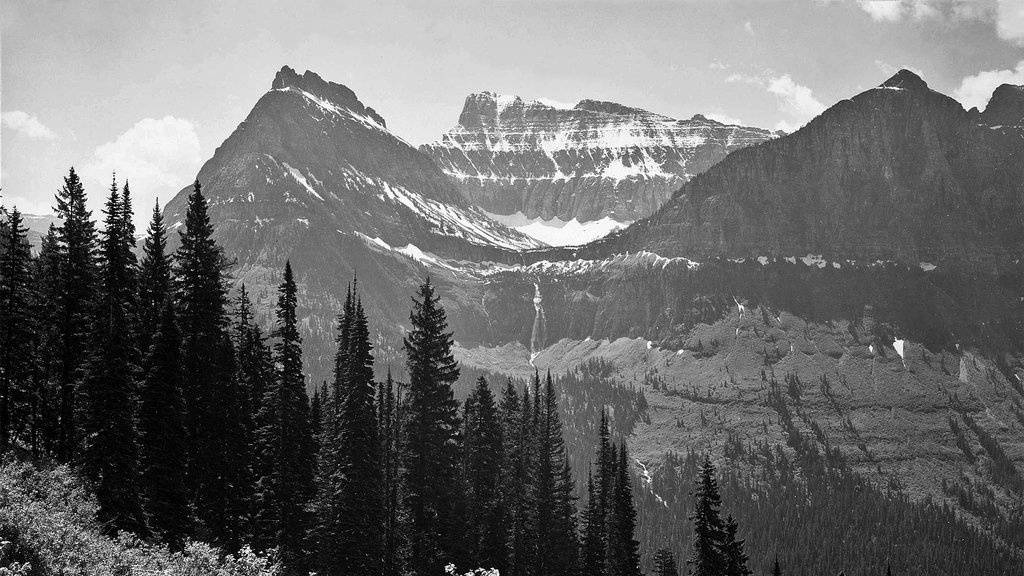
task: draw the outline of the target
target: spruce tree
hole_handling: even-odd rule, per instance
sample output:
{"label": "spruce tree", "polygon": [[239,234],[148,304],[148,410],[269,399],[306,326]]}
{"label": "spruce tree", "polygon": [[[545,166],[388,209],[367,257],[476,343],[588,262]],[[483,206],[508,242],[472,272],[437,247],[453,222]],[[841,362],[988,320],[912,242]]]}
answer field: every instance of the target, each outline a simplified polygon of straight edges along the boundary
{"label": "spruce tree", "polygon": [[599,490],[594,481],[593,475],[588,472],[587,498],[587,505],[584,515],[584,522],[581,555],[580,561],[583,574],[598,576],[606,575],[607,542],[606,544],[607,531],[606,520],[602,513]]}
{"label": "spruce tree", "polygon": [[624,441],[617,450],[618,459],[609,512],[608,561],[608,575],[613,576],[639,576],[639,542],[635,539],[636,521],[636,513],[632,493],[632,480],[629,470],[628,450]]}
{"label": "spruce tree", "polygon": [[668,548],[661,548],[656,553],[654,557],[655,571],[655,576],[679,576],[674,554]]}
{"label": "spruce tree", "polygon": [[277,340],[274,346],[277,377],[266,391],[257,418],[258,426],[256,436],[258,467],[256,483],[256,521],[264,549],[269,545],[277,548],[285,574],[305,574],[308,563],[306,548],[308,521],[306,510],[313,488],[312,469],[308,454],[310,447],[308,405],[302,370],[301,343],[297,325],[297,290],[290,263],[286,263],[276,311],[277,325],[273,335]]}
{"label": "spruce tree", "polygon": [[411,329],[404,342],[407,358],[407,370],[410,378],[403,438],[404,503],[409,512],[408,536],[410,548],[409,571],[418,576],[431,576],[441,573],[447,563],[464,564],[462,552],[464,544],[458,515],[460,494],[458,485],[451,481],[459,475],[459,429],[458,402],[454,399],[451,386],[458,378],[459,368],[452,354],[453,337],[448,328],[446,315],[429,279],[421,285],[410,316]]}
{"label": "spruce tree", "polygon": [[59,292],[55,304],[58,310],[57,354],[59,358],[56,376],[58,387],[58,425],[56,455],[61,462],[69,462],[75,454],[79,444],[78,427],[76,420],[77,390],[83,376],[91,330],[92,310],[96,295],[96,234],[90,211],[86,207],[86,195],[81,181],[72,167],[56,197],[56,215],[62,221],[57,230],[59,243],[60,265],[58,278]]}
{"label": "spruce tree", "polygon": [[504,389],[500,406],[503,448],[501,479],[501,495],[504,524],[507,528],[506,545],[505,544],[507,569],[501,572],[513,576],[521,576],[527,573],[529,557],[526,553],[527,506],[524,490],[528,480],[528,471],[523,440],[524,407],[527,397],[520,398],[510,378]]}
{"label": "spruce tree", "polygon": [[747,562],[748,558],[743,549],[744,540],[737,540],[738,525],[730,514],[725,521],[723,536],[723,543],[721,548],[721,552],[725,562],[725,576],[748,576],[752,573],[747,566]]}
{"label": "spruce tree", "polygon": [[[556,394],[550,372],[546,377],[541,399],[541,390],[535,387],[536,448],[533,463],[532,503],[534,527],[532,531],[536,536],[536,551],[534,555],[533,573],[563,576],[573,573],[576,568],[577,547],[572,478],[568,466]],[[539,377],[535,377],[535,382],[539,382]]]}
{"label": "spruce tree", "polygon": [[405,548],[401,524],[402,516],[400,492],[400,461],[401,397],[392,378],[391,370],[388,369],[386,379],[380,386],[377,404],[383,475],[382,490],[384,506],[382,527],[383,531],[381,556],[383,576],[398,576],[403,573]]}
{"label": "spruce tree", "polygon": [[782,573],[778,559],[777,554],[774,558],[773,563],[772,576],[782,576]]}
{"label": "spruce tree", "polygon": [[104,211],[105,219],[101,245],[101,269],[100,296],[94,308],[93,332],[83,387],[86,416],[84,420],[85,444],[82,461],[83,470],[94,483],[97,501],[99,505],[98,517],[109,531],[125,530],[141,534],[146,532],[145,521],[139,489],[138,464],[138,441],[135,426],[135,388],[134,375],[138,365],[137,351],[132,342],[131,333],[134,296],[134,239],[128,237],[127,221],[131,218],[123,209],[123,198],[114,181]]}
{"label": "spruce tree", "polygon": [[691,517],[694,526],[693,551],[688,563],[694,576],[719,576],[725,573],[726,561],[721,551],[724,530],[719,511],[721,504],[715,470],[710,458],[706,456],[700,470],[696,488],[694,512]]}
{"label": "spruce tree", "polygon": [[30,425],[30,441],[33,458],[39,459],[44,455],[56,456],[58,452],[60,423],[60,384],[58,376],[61,368],[61,331],[60,320],[62,316],[60,306],[55,304],[61,301],[62,289],[60,278],[62,259],[60,244],[56,227],[52,223],[42,239],[39,252],[32,265],[30,314],[36,320],[33,332],[36,363],[33,379],[34,384],[32,421]]}
{"label": "spruce tree", "polygon": [[464,439],[465,471],[468,482],[469,538],[468,554],[474,566],[505,570],[505,546],[504,511],[502,506],[500,489],[503,443],[502,433],[497,406],[485,378],[480,377],[472,393],[465,403],[466,409]]}
{"label": "spruce tree", "polygon": [[146,512],[152,529],[163,541],[175,549],[183,545],[185,539],[191,532],[192,520],[185,475],[187,454],[181,388],[180,336],[176,325],[172,303],[166,302],[144,364],[144,378],[140,393],[139,416],[140,460],[140,476]]}
{"label": "spruce tree", "polygon": [[143,246],[138,282],[138,306],[139,346],[144,355],[148,352],[151,338],[159,327],[164,306],[171,293],[171,257],[167,254],[166,229],[163,222],[163,216],[157,203],[154,208]]}
{"label": "spruce tree", "polygon": [[234,375],[234,354],[228,330],[227,311],[227,289],[224,275],[225,261],[220,248],[213,239],[213,232],[200,184],[197,180],[189,197],[184,227],[174,262],[177,319],[182,338],[182,361],[187,435],[189,439],[189,458],[188,480],[190,495],[201,523],[199,535],[202,539],[231,550],[238,548],[245,525],[247,502],[251,496],[251,486],[247,485],[249,458],[247,452],[242,394]]}
{"label": "spruce tree", "polygon": [[31,315],[32,287],[30,275],[31,254],[20,212],[15,207],[9,215],[4,232],[5,239],[0,240],[0,456],[11,448],[14,432],[30,424],[33,415],[35,390],[32,381],[35,365],[33,319]]}

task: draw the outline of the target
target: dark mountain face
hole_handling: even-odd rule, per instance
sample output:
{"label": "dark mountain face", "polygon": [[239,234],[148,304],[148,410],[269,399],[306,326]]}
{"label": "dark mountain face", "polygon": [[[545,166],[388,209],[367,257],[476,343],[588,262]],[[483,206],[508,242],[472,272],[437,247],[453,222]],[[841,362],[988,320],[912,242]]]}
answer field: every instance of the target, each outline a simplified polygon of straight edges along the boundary
{"label": "dark mountain face", "polygon": [[[964,111],[957,102],[932,90],[915,74],[903,70],[884,84],[835,105],[794,134],[739,151],[681,188],[664,208],[605,246],[610,250],[645,248],[667,255],[748,257],[823,254],[838,258],[999,266],[1018,260],[1024,243],[1024,140],[1020,129],[993,126]],[[995,97],[990,118],[1003,118],[1006,109],[1013,109],[1013,97]]]}
{"label": "dark mountain face", "polygon": [[991,126],[1024,126],[1024,86],[1003,84],[995,90],[985,110],[981,115],[982,121]]}
{"label": "dark mountain face", "polygon": [[483,92],[468,96],[457,126],[442,136],[440,140],[422,147],[469,200],[492,213],[507,215],[521,212],[528,218],[592,221],[606,217],[625,223],[650,215],[670,197],[670,193],[694,175],[703,172],[734,150],[773,138],[768,130],[719,123],[699,115],[683,121],[614,103],[586,100],[569,109],[511,96]]}

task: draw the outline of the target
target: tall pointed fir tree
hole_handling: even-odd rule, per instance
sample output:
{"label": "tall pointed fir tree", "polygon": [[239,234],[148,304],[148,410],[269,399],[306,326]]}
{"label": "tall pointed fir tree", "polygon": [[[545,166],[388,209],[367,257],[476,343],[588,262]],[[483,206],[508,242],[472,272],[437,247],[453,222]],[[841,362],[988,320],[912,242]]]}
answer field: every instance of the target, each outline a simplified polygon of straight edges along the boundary
{"label": "tall pointed fir tree", "polygon": [[83,376],[91,327],[92,310],[96,295],[97,262],[95,225],[86,206],[86,194],[81,181],[72,167],[56,195],[56,214],[61,223],[57,229],[60,255],[59,292],[56,304],[58,311],[57,349],[59,360],[56,376],[58,388],[58,434],[56,452],[57,459],[68,463],[76,453],[79,442],[76,419],[77,403],[77,390]]}
{"label": "tall pointed fir tree", "polygon": [[479,377],[475,388],[465,404],[466,408],[464,437],[465,471],[468,482],[469,539],[468,556],[476,566],[505,570],[505,546],[504,509],[502,505],[500,487],[503,444],[502,431],[497,406],[486,379]]}
{"label": "tall pointed fir tree", "polygon": [[609,576],[640,576],[639,557],[639,543],[635,538],[637,516],[632,493],[632,478],[630,472],[627,446],[623,441],[617,450],[618,460],[613,490],[610,502],[609,517],[608,556],[609,560],[608,571]]}
{"label": "tall pointed fir tree", "polygon": [[278,371],[277,378],[266,391],[257,418],[256,436],[258,465],[256,484],[256,520],[259,532],[277,548],[285,575],[305,574],[308,566],[306,543],[308,520],[306,508],[313,491],[313,482],[310,450],[308,402],[302,369],[301,344],[297,322],[297,290],[290,263],[286,263],[283,280],[279,288],[274,350]]}
{"label": "tall pointed fir tree", "polygon": [[724,529],[720,515],[721,501],[714,467],[707,455],[699,472],[696,489],[694,510],[691,516],[694,528],[693,551],[688,563],[693,576],[719,576],[725,573],[726,562],[721,550]]}
{"label": "tall pointed fir tree", "polygon": [[138,280],[138,335],[139,347],[144,356],[148,351],[152,336],[159,329],[163,308],[171,293],[171,259],[167,252],[166,229],[163,222],[163,216],[157,203],[154,208],[143,245],[143,253]]}
{"label": "tall pointed fir tree", "polygon": [[587,506],[585,510],[580,559],[581,570],[583,574],[598,576],[606,575],[606,560],[607,556],[606,541],[606,520],[602,513],[599,490],[596,485],[592,474],[588,472],[587,495]]}
{"label": "tall pointed fir tree", "polygon": [[721,548],[721,552],[725,562],[725,576],[748,576],[752,573],[747,566],[747,562],[748,558],[743,549],[744,541],[737,539],[738,525],[730,514],[725,521],[723,535],[723,543]]}
{"label": "tall pointed fir tree", "polygon": [[527,501],[524,489],[527,485],[528,468],[525,459],[523,437],[524,407],[527,401],[527,397],[520,398],[510,378],[506,384],[499,408],[500,412],[503,442],[503,452],[501,478],[502,506],[507,533],[506,540],[506,569],[501,572],[513,576],[522,576],[527,573],[530,558],[526,549],[526,534],[528,518]]}
{"label": "tall pointed fir tree", "polygon": [[128,237],[127,216],[123,209],[123,198],[114,181],[104,209],[105,218],[101,244],[100,296],[94,308],[93,331],[83,386],[85,413],[83,425],[85,441],[82,463],[83,470],[94,483],[99,508],[98,517],[110,531],[127,530],[141,534],[145,532],[145,521],[139,489],[138,466],[138,443],[135,426],[135,387],[134,376],[138,363],[137,352],[131,340],[132,311],[134,299],[134,239]]}
{"label": "tall pointed fir tree", "polygon": [[679,576],[676,562],[674,554],[668,548],[661,548],[656,553],[654,557],[655,571],[654,576]]}
{"label": "tall pointed fir tree", "polygon": [[331,443],[326,450],[337,451],[337,467],[323,491],[327,492],[329,517],[319,521],[320,570],[327,575],[381,575],[384,513],[383,470],[375,400],[376,386],[373,380],[373,360],[367,320],[354,282],[346,313],[352,315],[344,320],[347,334],[338,341],[348,345],[348,353],[339,355],[339,370],[343,370],[339,385],[341,391],[336,443]]}
{"label": "tall pointed fir tree", "polygon": [[213,239],[213,230],[200,184],[197,180],[189,197],[184,226],[174,264],[177,315],[182,338],[182,373],[186,412],[186,427],[190,450],[188,476],[189,491],[200,523],[198,537],[233,551],[240,545],[251,488],[247,483],[249,459],[247,451],[241,389],[234,378],[233,355],[227,320],[227,289],[224,275],[225,261],[220,248]]}
{"label": "tall pointed fir tree", "polygon": [[420,288],[410,317],[411,329],[404,342],[409,378],[403,452],[404,482],[404,502],[409,514],[408,534],[410,545],[409,571],[416,576],[431,576],[441,573],[446,564],[464,565],[461,519],[458,515],[460,494],[458,485],[451,481],[459,476],[459,429],[458,402],[454,399],[451,386],[458,378],[459,368],[452,354],[453,337],[449,331],[445,312],[429,279]]}
{"label": "tall pointed fir tree", "polygon": [[[32,287],[30,275],[31,255],[21,214],[16,207],[10,213],[3,231],[5,238],[0,241],[0,456],[12,447],[15,431],[26,429],[30,431],[34,422],[36,389],[33,380],[35,368],[34,319],[31,315]],[[24,444],[32,446],[32,434]]]}
{"label": "tall pointed fir tree", "polygon": [[59,401],[60,383],[58,377],[62,363],[61,359],[62,311],[60,305],[62,294],[60,275],[62,267],[62,254],[56,226],[51,224],[41,241],[39,252],[33,263],[31,276],[32,280],[30,310],[35,322],[34,343],[36,362],[33,376],[34,386],[34,407],[31,428],[31,441],[33,457],[38,459],[44,455],[54,455],[58,454],[60,422],[60,406]]}
{"label": "tall pointed fir tree", "polygon": [[383,510],[382,561],[382,576],[398,576],[403,573],[405,554],[405,544],[402,528],[401,483],[400,479],[401,411],[402,399],[389,367],[385,381],[381,383],[378,396],[378,428],[381,445]]}
{"label": "tall pointed fir tree", "polygon": [[577,547],[573,482],[566,454],[556,392],[549,372],[546,377],[541,399],[541,390],[535,389],[536,449],[534,459],[533,489],[534,531],[536,538],[536,550],[532,569],[534,574],[544,574],[554,576],[567,576],[576,572]]}
{"label": "tall pointed fir tree", "polygon": [[144,504],[151,528],[160,538],[174,549],[181,547],[192,528],[192,519],[185,477],[187,455],[181,387],[180,336],[176,325],[172,303],[167,299],[144,362],[144,375],[139,404],[140,475]]}

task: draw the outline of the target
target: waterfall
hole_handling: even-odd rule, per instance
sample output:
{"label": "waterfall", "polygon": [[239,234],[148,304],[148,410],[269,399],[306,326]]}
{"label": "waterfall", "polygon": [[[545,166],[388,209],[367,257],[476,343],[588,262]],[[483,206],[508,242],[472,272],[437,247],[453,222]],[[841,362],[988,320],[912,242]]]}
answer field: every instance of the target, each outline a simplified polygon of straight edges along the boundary
{"label": "waterfall", "polygon": [[533,300],[535,310],[535,317],[531,334],[530,347],[530,365],[536,367],[534,361],[540,350],[544,345],[546,322],[545,314],[542,305],[542,297],[539,284],[534,282],[535,292]]}

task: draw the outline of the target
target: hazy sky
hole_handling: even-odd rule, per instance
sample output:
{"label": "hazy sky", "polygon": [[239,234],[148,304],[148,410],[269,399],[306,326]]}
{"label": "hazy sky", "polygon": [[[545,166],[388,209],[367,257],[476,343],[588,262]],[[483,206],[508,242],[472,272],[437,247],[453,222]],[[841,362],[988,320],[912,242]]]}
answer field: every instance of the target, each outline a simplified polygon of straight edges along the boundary
{"label": "hazy sky", "polygon": [[142,221],[157,195],[163,201],[187,183],[268,88],[281,65],[310,70],[353,89],[363,102],[379,111],[393,131],[415,145],[431,140],[455,124],[467,93],[487,90],[572,103],[584,98],[611,100],[681,118],[701,114],[763,127],[793,129],[840,99],[877,84],[902,66],[918,71],[935,89],[957,96],[965,104],[983,106],[993,87],[1002,82],[1024,83],[1024,0],[623,0],[588,2],[567,0],[355,2],[304,0],[274,1],[1,0],[0,13],[0,116],[2,123],[0,170],[5,205],[18,204],[25,212],[47,212],[69,165],[84,175],[94,206],[99,206],[113,170],[131,181]]}

